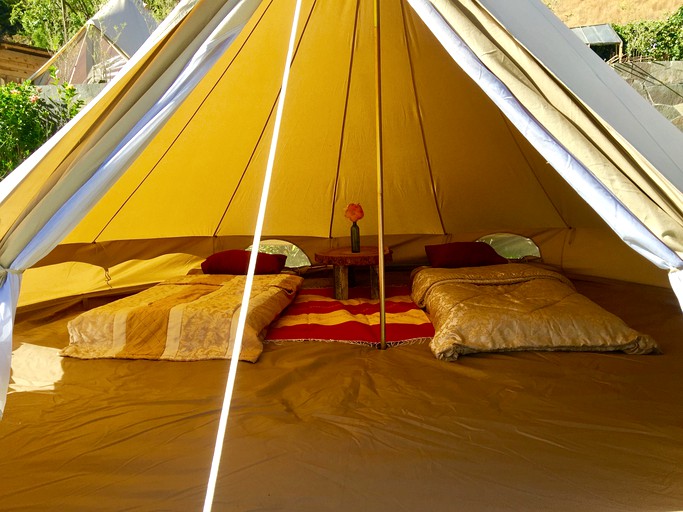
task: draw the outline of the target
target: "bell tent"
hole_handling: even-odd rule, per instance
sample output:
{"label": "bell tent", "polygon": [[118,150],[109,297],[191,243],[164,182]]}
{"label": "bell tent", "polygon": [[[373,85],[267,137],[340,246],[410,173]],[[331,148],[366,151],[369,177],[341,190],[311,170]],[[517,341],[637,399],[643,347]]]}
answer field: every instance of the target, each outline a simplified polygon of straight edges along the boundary
{"label": "bell tent", "polygon": [[[453,510],[454,504],[468,510],[670,510],[681,504],[683,425],[680,336],[683,293],[683,136],[593,53],[538,0],[186,0],[177,7],[93,102],[0,184],[0,399],[5,415],[0,427],[3,504],[16,508],[191,510],[200,506],[221,398],[233,416],[220,415],[217,439],[228,442],[228,456],[222,458],[217,441],[205,504],[215,501],[226,509],[331,510]],[[61,357],[72,306],[135,290],[192,271],[211,254],[273,238],[294,243],[312,259],[318,251],[348,245],[350,223],[343,215],[348,203],[361,203],[366,215],[359,223],[363,244],[388,246],[400,271],[427,263],[425,245],[512,233],[534,240],[544,263],[561,270],[595,298],[616,307],[626,322],[651,330],[664,356],[536,352],[488,355],[453,364],[437,360],[422,343],[384,351],[338,343],[285,343],[266,350],[257,364],[240,364],[233,409],[222,382],[235,383],[236,357],[227,369],[223,361],[171,362]],[[12,355],[12,388],[6,401]],[[218,476],[217,460],[228,467]]]}
{"label": "bell tent", "polygon": [[30,77],[35,85],[48,85],[52,83],[51,69],[55,68],[57,78],[72,84],[87,84],[108,82],[126,63],[156,28],[158,23],[140,0],[109,0],[76,34]]}
{"label": "bell tent", "polygon": [[[424,263],[424,244],[453,240],[474,240],[488,233],[510,232],[532,238],[546,261],[570,273],[673,287],[682,298],[683,240],[683,136],[577,39],[540,1],[381,0],[376,25],[372,2],[303,1],[290,64],[286,64],[294,3],[281,0],[216,2],[183,2],[92,104],[2,183],[0,213],[2,284],[2,396],[9,377],[12,322],[17,305],[28,307],[63,297],[137,286],[189,271],[213,251],[251,245],[272,138],[278,134],[262,236],[292,241],[311,256],[317,250],[347,243],[349,224],[342,214],[347,203],[360,202],[367,213],[361,224],[363,240],[372,243],[380,229],[396,263]],[[284,69],[289,70],[287,89],[282,89]],[[285,100],[277,123],[279,100]]]}

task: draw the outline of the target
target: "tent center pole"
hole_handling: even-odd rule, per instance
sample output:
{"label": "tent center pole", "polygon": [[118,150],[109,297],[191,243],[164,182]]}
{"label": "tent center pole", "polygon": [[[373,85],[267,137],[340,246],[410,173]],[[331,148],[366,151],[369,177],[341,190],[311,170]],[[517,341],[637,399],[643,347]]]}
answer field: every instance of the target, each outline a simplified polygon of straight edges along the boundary
{"label": "tent center pole", "polygon": [[375,114],[376,152],[378,224],[378,270],[380,317],[380,349],[386,349],[385,287],[384,246],[383,188],[382,114],[381,95],[381,59],[380,36],[380,11],[379,0],[374,0],[374,31],[375,53],[375,101],[376,105]]}

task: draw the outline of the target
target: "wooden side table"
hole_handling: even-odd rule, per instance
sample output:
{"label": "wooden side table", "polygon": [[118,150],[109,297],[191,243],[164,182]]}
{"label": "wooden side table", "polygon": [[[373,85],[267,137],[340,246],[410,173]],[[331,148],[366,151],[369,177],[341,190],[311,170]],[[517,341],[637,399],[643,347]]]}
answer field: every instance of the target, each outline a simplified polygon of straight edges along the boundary
{"label": "wooden side table", "polygon": [[[351,247],[341,247],[315,254],[315,258],[316,262],[324,264],[333,265],[334,272],[335,294],[335,298],[339,300],[344,300],[348,299],[348,266],[370,266],[370,285],[372,298],[378,298],[379,294],[378,269],[379,259],[378,248],[371,246],[362,246],[359,252],[355,253],[351,251]],[[391,261],[392,250],[385,247],[384,254],[384,261]]]}

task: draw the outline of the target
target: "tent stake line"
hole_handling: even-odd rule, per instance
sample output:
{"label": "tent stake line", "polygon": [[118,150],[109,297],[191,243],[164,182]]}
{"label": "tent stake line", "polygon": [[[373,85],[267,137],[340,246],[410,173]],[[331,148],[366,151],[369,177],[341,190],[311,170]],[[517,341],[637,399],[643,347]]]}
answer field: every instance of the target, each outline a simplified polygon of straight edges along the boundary
{"label": "tent stake line", "polygon": [[[258,250],[252,250],[250,255],[248,268],[235,338],[232,351],[229,370],[214,451],[203,510],[205,512],[210,512],[212,508],[222,451],[228,422],[231,403],[244,334],[256,267]],[[301,0],[297,0],[293,17],[288,49],[283,74],[280,99],[276,113],[275,121],[262,189],[257,220],[251,247],[258,248],[260,244],[272,175],[282,120],[290,72],[294,54],[297,30],[301,9]]]}

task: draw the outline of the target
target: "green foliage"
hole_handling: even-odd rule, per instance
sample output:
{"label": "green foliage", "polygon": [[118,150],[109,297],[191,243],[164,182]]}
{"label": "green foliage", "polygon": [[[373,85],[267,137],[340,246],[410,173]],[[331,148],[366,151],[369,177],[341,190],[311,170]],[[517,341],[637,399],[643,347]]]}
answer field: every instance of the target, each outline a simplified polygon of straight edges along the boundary
{"label": "green foliage", "polygon": [[85,102],[79,98],[76,88],[72,85],[66,82],[58,82],[55,77],[54,67],[51,71],[51,75],[53,78],[53,82],[57,87],[58,99],[48,98],[47,101],[51,121],[55,127],[53,133],[63,126],[77,114],[83,106]]}
{"label": "green foliage", "polygon": [[38,92],[28,81],[21,84],[11,84],[4,86],[0,86],[0,177],[4,177],[46,139],[50,129],[49,120],[45,114],[46,106],[44,101],[39,97]]}
{"label": "green foliage", "polygon": [[179,2],[179,0],[150,0],[145,2],[145,4],[152,13],[154,17],[158,20],[163,20],[175,7]]}
{"label": "green foliage", "polygon": [[[263,252],[269,254],[284,254],[287,258],[285,266],[291,268],[297,268],[311,265],[311,262],[305,252],[295,245],[289,242],[282,240],[265,240],[260,243],[259,248],[259,252]],[[251,250],[253,246],[249,246],[246,250]]]}
{"label": "green foliage", "polygon": [[11,4],[6,0],[0,0],[0,40],[4,36],[11,36],[17,33],[17,29],[21,28],[10,22],[11,8]]}
{"label": "green foliage", "polygon": [[[23,35],[31,40],[33,45],[55,51],[61,47],[70,38],[105,4],[107,0],[67,0],[63,4],[61,0],[0,0],[0,14],[4,5],[12,11],[9,20],[10,24],[19,26]],[[159,20],[163,19],[177,4],[179,0],[150,0],[145,3],[155,17]]]}
{"label": "green foliage", "polygon": [[70,0],[64,3],[66,19],[63,15],[61,0],[16,0],[12,5],[11,22],[21,25],[23,35],[31,39],[32,43],[36,46],[56,51],[85,24],[87,20],[95,14],[103,2],[102,0]]}
{"label": "green foliage", "polygon": [[683,60],[683,7],[681,7],[667,19],[663,21],[642,21],[621,25],[612,25],[615,30],[625,43],[624,53],[631,58],[640,56],[657,60]]}
{"label": "green foliage", "polygon": [[42,98],[39,89],[27,80],[21,84],[12,83],[0,87],[0,179],[2,179],[65,124],[76,115],[83,105],[83,101],[77,98],[76,89],[71,85],[63,82],[57,85],[57,98]]}

